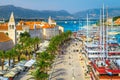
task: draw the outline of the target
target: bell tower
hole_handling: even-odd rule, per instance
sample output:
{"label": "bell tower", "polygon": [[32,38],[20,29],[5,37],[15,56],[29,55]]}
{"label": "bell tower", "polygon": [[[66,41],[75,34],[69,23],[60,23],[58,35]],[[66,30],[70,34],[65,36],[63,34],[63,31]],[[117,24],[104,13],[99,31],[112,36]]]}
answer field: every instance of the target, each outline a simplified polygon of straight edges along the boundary
{"label": "bell tower", "polygon": [[9,37],[13,40],[14,44],[15,45],[17,41],[16,36],[16,29],[14,16],[13,12],[12,11],[8,24],[8,33]]}

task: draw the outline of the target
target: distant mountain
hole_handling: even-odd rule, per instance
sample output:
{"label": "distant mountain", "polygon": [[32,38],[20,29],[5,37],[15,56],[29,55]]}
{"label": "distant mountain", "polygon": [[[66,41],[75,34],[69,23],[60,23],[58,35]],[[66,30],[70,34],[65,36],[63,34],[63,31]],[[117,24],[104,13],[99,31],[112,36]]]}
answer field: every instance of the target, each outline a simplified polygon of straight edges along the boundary
{"label": "distant mountain", "polygon": [[[79,12],[72,14],[75,16],[73,17],[79,18],[77,17],[82,18],[86,18],[87,13],[88,14],[90,18],[97,18],[98,19],[100,15],[100,9],[90,9],[83,11],[79,11]],[[108,8],[108,16],[111,17],[120,16],[120,8]],[[107,10],[105,8],[105,17],[106,15]]]}
{"label": "distant mountain", "polygon": [[[15,18],[30,18],[28,19],[33,18],[39,19],[42,18],[46,19],[50,16],[51,16],[55,19],[63,19],[61,20],[68,19],[75,19],[86,18],[86,15],[89,14],[89,17],[92,18],[97,18],[98,20],[100,13],[100,9],[90,9],[82,11],[76,12],[78,13],[71,14],[68,12],[64,10],[57,11],[47,10],[41,10],[43,11],[35,10],[27,9],[19,7],[16,7],[12,5],[8,5],[4,6],[0,6],[0,18],[4,18],[8,19],[10,15],[11,12],[14,12]],[[108,9],[109,17],[120,16],[120,8],[110,8]],[[106,10],[105,11],[106,13]]]}
{"label": "distant mountain", "polygon": [[12,5],[8,5],[6,6],[0,6],[0,18],[9,18],[11,12],[14,12],[15,16],[15,18],[49,18],[47,17],[52,16],[54,18],[65,18],[63,19],[68,18],[72,18],[72,15],[66,11],[64,10],[56,11],[46,10],[42,11],[27,9],[19,7],[16,7]]}

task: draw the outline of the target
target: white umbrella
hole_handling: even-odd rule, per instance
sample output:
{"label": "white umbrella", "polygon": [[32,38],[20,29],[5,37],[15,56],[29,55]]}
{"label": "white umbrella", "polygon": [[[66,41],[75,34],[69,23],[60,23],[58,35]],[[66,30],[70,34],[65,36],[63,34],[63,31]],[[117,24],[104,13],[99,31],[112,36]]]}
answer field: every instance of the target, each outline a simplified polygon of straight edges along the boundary
{"label": "white umbrella", "polygon": [[16,67],[14,67],[20,70],[23,70],[24,67],[18,66]]}
{"label": "white umbrella", "polygon": [[35,62],[35,60],[31,60],[33,59],[29,60],[30,61],[26,62],[24,66],[27,67],[31,67]]}
{"label": "white umbrella", "polygon": [[3,76],[5,77],[13,77],[17,74],[15,72],[11,71],[9,72],[8,73]]}
{"label": "white umbrella", "polygon": [[0,75],[2,75],[6,73],[2,71],[1,72],[0,70]]}
{"label": "white umbrella", "polygon": [[19,70],[17,68],[13,68],[9,71],[13,71],[17,73]]}

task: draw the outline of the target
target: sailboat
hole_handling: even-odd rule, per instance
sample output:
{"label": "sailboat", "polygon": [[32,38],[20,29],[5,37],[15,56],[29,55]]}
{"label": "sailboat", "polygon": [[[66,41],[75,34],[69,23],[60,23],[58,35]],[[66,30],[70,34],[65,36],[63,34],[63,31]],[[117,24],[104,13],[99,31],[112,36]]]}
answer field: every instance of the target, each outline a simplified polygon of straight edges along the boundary
{"label": "sailboat", "polygon": [[[120,73],[120,63],[118,63],[117,58],[120,58],[119,53],[120,55],[120,51],[110,51],[109,48],[112,47],[120,47],[116,45],[110,46],[112,45],[108,44],[108,26],[105,26],[104,23],[104,5],[103,7],[103,12],[101,17],[100,15],[100,26],[96,28],[98,28],[98,31],[96,33],[90,32],[88,32],[89,31],[88,28],[88,17],[87,15],[87,35],[86,33],[87,40],[84,44],[85,51],[87,55],[88,59],[92,62],[90,62],[92,67],[93,73],[93,74],[98,75],[95,77],[99,78],[99,80],[103,79],[102,78],[101,76],[108,76],[108,78],[111,74],[113,78],[115,76],[117,75],[118,79],[120,79],[120,76],[118,76]],[[101,39],[97,40],[100,43],[98,44],[94,44],[95,42],[93,43],[88,41],[88,38],[91,37],[91,33],[93,37],[92,39],[94,40],[95,34],[98,34],[99,32],[99,38]],[[93,28],[92,28],[92,29],[96,30]]]}

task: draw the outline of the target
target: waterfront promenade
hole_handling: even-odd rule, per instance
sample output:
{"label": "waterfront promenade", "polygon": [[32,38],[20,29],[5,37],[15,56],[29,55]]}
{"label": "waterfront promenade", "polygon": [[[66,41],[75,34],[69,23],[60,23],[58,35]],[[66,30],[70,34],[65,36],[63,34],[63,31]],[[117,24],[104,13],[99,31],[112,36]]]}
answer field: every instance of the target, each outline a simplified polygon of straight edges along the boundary
{"label": "waterfront promenade", "polygon": [[[86,60],[85,59],[80,52],[82,48],[82,42],[81,42],[77,40],[73,39],[68,43],[67,42],[66,46],[64,46],[62,50],[64,51],[64,53],[58,56],[53,64],[53,69],[51,69],[50,79],[48,80],[91,80],[90,77],[89,73],[88,75],[85,74],[87,70],[87,68],[85,62]],[[34,80],[30,74],[29,75],[29,71],[27,72],[25,72],[21,74],[13,80]]]}
{"label": "waterfront promenade", "polygon": [[82,42],[72,39],[74,40],[71,40],[70,44],[67,45],[66,48],[63,49],[64,53],[63,55],[59,55],[55,62],[53,66],[54,66],[54,69],[52,70],[51,79],[49,80],[91,80],[89,74],[88,76],[84,74],[85,72],[86,64],[82,64],[81,65],[81,61],[84,63],[83,59],[82,61],[81,58],[82,56],[79,50],[80,50],[80,49]]}

